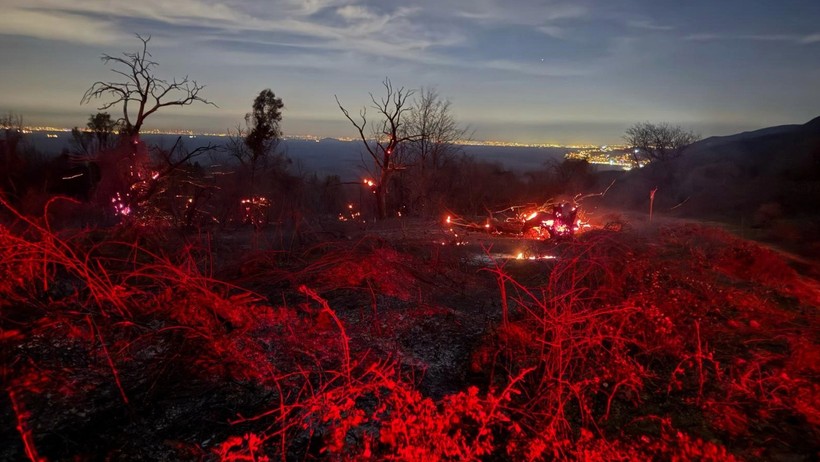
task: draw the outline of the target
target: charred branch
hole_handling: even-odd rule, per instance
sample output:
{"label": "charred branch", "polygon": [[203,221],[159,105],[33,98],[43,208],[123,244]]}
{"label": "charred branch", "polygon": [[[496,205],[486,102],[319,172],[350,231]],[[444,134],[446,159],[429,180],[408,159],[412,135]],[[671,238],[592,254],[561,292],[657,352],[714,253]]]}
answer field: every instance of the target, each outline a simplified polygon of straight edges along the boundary
{"label": "charred branch", "polygon": [[152,60],[148,48],[149,37],[136,36],[142,43],[142,50],[134,53],[124,52],[122,57],[104,54],[101,59],[107,65],[113,66],[112,71],[123,79],[119,81],[97,81],[85,92],[80,102],[85,105],[95,99],[112,98],[98,107],[100,111],[121,106],[122,116],[119,120],[125,133],[129,135],[138,135],[147,117],[165,107],[190,105],[196,102],[217,106],[199,94],[206,87],[187,77],[180,79],[175,78],[170,81],[158,78],[155,74],[155,68],[159,64]]}

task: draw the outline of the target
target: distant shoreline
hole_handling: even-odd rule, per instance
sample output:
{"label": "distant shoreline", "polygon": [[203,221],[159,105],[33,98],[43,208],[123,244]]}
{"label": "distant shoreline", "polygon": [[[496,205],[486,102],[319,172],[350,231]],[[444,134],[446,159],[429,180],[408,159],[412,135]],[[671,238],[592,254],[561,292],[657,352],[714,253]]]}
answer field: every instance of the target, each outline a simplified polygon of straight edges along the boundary
{"label": "distant shoreline", "polygon": [[[582,149],[589,149],[601,146],[596,144],[577,144],[567,145],[551,143],[526,143],[486,140],[456,140],[454,144],[466,146],[485,146],[508,147],[537,148]],[[179,136],[198,137],[221,137],[225,138],[231,136],[227,133],[203,133],[183,130],[176,131],[146,130],[140,133],[143,135]],[[356,142],[361,141],[357,138],[343,137],[344,138],[325,137],[321,137],[313,135],[285,135],[282,139],[289,140],[311,141],[318,142],[325,140],[329,140],[341,142]],[[37,126],[33,127],[23,127],[23,132],[27,134],[40,133],[63,134],[70,136],[72,129],[68,128],[48,127]]]}

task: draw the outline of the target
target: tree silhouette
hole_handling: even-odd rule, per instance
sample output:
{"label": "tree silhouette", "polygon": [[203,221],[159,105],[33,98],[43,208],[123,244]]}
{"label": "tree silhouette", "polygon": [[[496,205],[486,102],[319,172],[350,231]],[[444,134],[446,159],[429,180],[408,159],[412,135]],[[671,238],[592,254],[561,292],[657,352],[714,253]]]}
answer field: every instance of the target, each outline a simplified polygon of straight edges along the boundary
{"label": "tree silhouette", "polygon": [[[237,127],[235,134],[231,133],[228,145],[228,150],[242,165],[250,175],[250,182],[238,188],[250,196],[241,200],[250,201],[246,207],[244,221],[249,221],[256,225],[264,225],[267,221],[267,208],[269,204],[268,200],[264,195],[257,197],[257,178],[261,171],[275,174],[281,181],[285,172],[285,156],[275,156],[282,134],[280,124],[282,117],[283,101],[273,93],[271,89],[263,89],[253,101],[251,112],[245,114],[245,128]],[[272,166],[270,162],[272,156],[276,157]]]}
{"label": "tree silhouette", "polygon": [[93,155],[101,151],[112,148],[116,140],[117,135],[121,128],[118,121],[114,120],[108,112],[99,112],[90,115],[86,127],[82,130],[77,127],[72,128],[72,143],[79,154],[89,155]]}
{"label": "tree silhouette", "polygon": [[281,111],[284,107],[282,99],[277,97],[269,88],[260,92],[253,102],[252,111],[244,117],[249,130],[245,142],[251,152],[253,162],[257,161],[275,150],[281,137],[280,123],[282,119]]}
{"label": "tree silhouette", "polygon": [[17,199],[20,192],[20,184],[21,176],[24,165],[23,159],[18,154],[18,149],[23,140],[23,117],[17,114],[9,113],[0,117],[0,197],[4,194],[9,194],[11,199]]}
{"label": "tree silhouette", "polygon": [[84,93],[80,104],[88,103],[92,100],[107,97],[111,99],[99,107],[100,111],[120,106],[123,116],[116,121],[122,128],[122,149],[113,151],[101,165],[102,175],[101,189],[108,195],[104,200],[112,202],[115,215],[124,217],[132,214],[136,208],[146,204],[159,188],[159,182],[172,173],[176,167],[168,169],[163,166],[154,165],[147,148],[139,136],[146,119],[164,107],[192,105],[195,101],[216,106],[198,94],[205,88],[187,77],[167,81],[156,76],[155,71],[158,64],[152,60],[148,48],[150,37],[136,36],[142,44],[142,50],[132,53],[124,52],[121,57],[104,54],[101,58],[103,62],[112,66],[111,71],[118,75],[121,80],[111,81],[97,81]]}
{"label": "tree silhouette", "polygon": [[448,163],[453,162],[462,149],[456,142],[469,137],[467,129],[460,126],[452,114],[450,101],[440,97],[436,90],[429,88],[421,88],[411,107],[402,128],[403,136],[411,140],[402,152],[404,162],[410,165],[408,175],[411,186],[411,194],[416,213],[427,215],[438,212],[445,185],[450,179],[443,176],[444,168]]}
{"label": "tree silhouette", "polygon": [[678,126],[674,126],[667,123],[654,124],[649,122],[635,124],[627,130],[624,139],[628,145],[634,148],[633,157],[636,164],[642,161],[665,161],[680,156],[685,147],[700,139],[700,136],[691,131],[687,131]]}
{"label": "tree silhouette", "polygon": [[[372,108],[377,112],[379,120],[367,122],[366,106],[360,110],[358,120],[353,118],[336,96],[337,104],[347,119],[354,125],[367,152],[373,160],[375,169],[374,175],[378,177],[377,182],[373,185],[376,201],[377,215],[379,219],[387,218],[387,202],[388,184],[393,174],[404,167],[395,159],[399,149],[406,142],[415,138],[415,134],[403,134],[402,128],[403,116],[409,109],[408,100],[415,92],[402,87],[396,90],[389,79],[385,79],[383,83],[385,94],[380,100],[371,93]],[[365,132],[370,129],[369,137]]]}
{"label": "tree silhouette", "polygon": [[122,108],[122,117],[119,121],[123,127],[123,132],[130,137],[138,136],[146,119],[162,108],[173,106],[185,106],[197,102],[215,105],[198,94],[205,88],[193,80],[189,80],[187,76],[178,81],[175,77],[171,82],[158,78],[155,73],[156,62],[151,60],[151,55],[148,51],[149,37],[136,36],[142,43],[142,50],[132,53],[124,52],[122,57],[105,54],[101,58],[104,63],[113,65],[112,71],[124,79],[119,81],[96,81],[83,95],[81,104],[86,104],[92,100],[108,96],[112,98],[109,102],[102,104],[98,109],[102,111],[118,106]]}

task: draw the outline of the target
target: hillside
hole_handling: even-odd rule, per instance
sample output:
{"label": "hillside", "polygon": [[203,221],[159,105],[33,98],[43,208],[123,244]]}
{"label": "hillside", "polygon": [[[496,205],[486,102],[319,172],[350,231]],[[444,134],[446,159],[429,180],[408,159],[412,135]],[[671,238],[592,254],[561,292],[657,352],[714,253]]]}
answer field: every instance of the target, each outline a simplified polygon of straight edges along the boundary
{"label": "hillside", "polygon": [[[0,460],[65,460],[509,460],[811,460],[818,449],[818,345],[816,334],[817,283],[792,271],[776,253],[718,230],[695,225],[591,231],[570,242],[514,241],[473,233],[469,245],[440,245],[447,235],[420,222],[403,222],[291,252],[250,249],[248,235],[155,236],[135,228],[52,233],[33,221],[0,228],[0,334],[4,382]],[[511,245],[527,245],[553,259],[513,260],[500,251]],[[274,232],[255,235],[256,245],[276,238]]]}
{"label": "hillside", "polygon": [[[292,231],[286,223],[185,227],[162,220],[124,220],[116,226],[62,226],[58,200],[80,207],[76,200],[54,199],[43,216],[24,215],[0,197],[0,366],[3,370],[0,440],[0,460],[350,460],[444,461],[609,460],[815,460],[820,439],[820,343],[816,332],[820,295],[815,258],[798,267],[781,252],[697,221],[742,219],[757,232],[783,235],[802,250],[819,251],[816,207],[818,122],[702,140],[680,159],[618,176],[615,185],[595,204],[582,203],[590,223],[573,238],[531,239],[519,234],[498,235],[481,226],[457,228],[409,216],[384,220],[323,220],[313,211]],[[658,186],[654,221],[646,222],[648,191]],[[486,190],[497,177],[474,175]]]}
{"label": "hillside", "polygon": [[758,237],[783,239],[796,242],[816,242],[820,229],[818,209],[820,205],[820,117],[802,125],[786,125],[726,136],[706,138],[688,147],[682,157],[665,163],[651,164],[643,169],[626,172],[601,172],[598,179],[600,185],[606,185],[615,180],[615,184],[597,204],[606,208],[648,212],[650,191],[657,187],[653,213],[662,216],[718,221],[743,230],[764,230]]}

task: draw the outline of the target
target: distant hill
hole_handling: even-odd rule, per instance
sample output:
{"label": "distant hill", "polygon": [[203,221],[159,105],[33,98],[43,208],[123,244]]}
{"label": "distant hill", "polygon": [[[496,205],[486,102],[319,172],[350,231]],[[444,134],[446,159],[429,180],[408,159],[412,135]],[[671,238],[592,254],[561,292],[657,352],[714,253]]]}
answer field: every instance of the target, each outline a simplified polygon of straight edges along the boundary
{"label": "distant hill", "polygon": [[785,125],[726,136],[711,137],[695,143],[688,147],[680,158],[668,162],[651,164],[645,168],[624,172],[606,172],[599,174],[599,184],[606,185],[614,179],[615,184],[600,202],[602,206],[635,210],[648,210],[650,190],[656,187],[655,213],[674,216],[717,220],[754,226],[765,226],[767,221],[784,217],[807,217],[817,221],[820,216],[820,116],[803,125]]}

